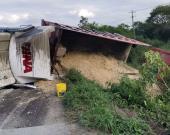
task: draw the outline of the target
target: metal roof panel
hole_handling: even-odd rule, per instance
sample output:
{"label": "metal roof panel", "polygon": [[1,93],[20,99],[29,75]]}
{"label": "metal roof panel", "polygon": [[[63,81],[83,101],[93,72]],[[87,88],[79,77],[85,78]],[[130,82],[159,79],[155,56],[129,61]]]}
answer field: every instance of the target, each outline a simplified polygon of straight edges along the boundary
{"label": "metal roof panel", "polygon": [[94,36],[100,38],[111,40],[115,41],[122,42],[129,44],[138,45],[145,46],[149,47],[147,46],[152,46],[150,45],[137,40],[126,37],[117,33],[112,34],[112,33],[107,32],[103,32],[95,31],[87,29],[83,29],[78,27],[70,26],[62,24],[51,22],[43,20],[42,21],[42,25],[44,26],[48,26],[50,25],[55,26],[60,29],[71,31],[84,34],[91,36]]}

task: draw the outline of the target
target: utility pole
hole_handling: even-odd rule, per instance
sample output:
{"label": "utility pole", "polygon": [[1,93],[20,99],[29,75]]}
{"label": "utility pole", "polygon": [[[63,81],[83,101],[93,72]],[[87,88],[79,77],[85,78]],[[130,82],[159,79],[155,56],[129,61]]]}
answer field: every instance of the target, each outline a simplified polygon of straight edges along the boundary
{"label": "utility pole", "polygon": [[133,10],[129,13],[131,13],[132,22],[132,26],[133,30],[134,39],[136,39],[136,34],[134,24],[134,15],[135,11]]}

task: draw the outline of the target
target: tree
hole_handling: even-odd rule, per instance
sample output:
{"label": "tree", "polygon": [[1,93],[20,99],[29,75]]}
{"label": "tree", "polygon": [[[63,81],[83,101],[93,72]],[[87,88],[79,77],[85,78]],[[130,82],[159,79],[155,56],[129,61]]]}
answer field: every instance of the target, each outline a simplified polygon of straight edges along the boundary
{"label": "tree", "polygon": [[88,24],[88,18],[81,16],[80,22],[79,22],[78,26],[81,28],[86,28]]}
{"label": "tree", "polygon": [[168,86],[166,80],[165,82],[164,78],[169,75],[170,71],[170,67],[163,61],[159,53],[158,52],[148,51],[149,52],[145,52],[146,63],[143,64],[141,69],[140,72],[141,76],[140,78],[144,84],[148,85],[152,84],[157,83],[158,80],[161,80],[167,89],[168,90],[170,90]]}
{"label": "tree", "polygon": [[78,25],[80,28],[94,30],[98,30],[98,24],[95,22],[90,23],[88,22],[88,18],[81,16],[81,17],[80,21]]}
{"label": "tree", "polygon": [[123,29],[126,30],[130,30],[130,26],[124,23],[122,23],[118,25],[117,28]]}
{"label": "tree", "polygon": [[157,8],[153,9],[153,10],[150,14],[150,16],[147,20],[148,23],[157,24],[166,24],[170,25],[170,5],[166,5],[164,6],[158,6]]}
{"label": "tree", "polygon": [[88,22],[88,18],[81,16],[81,18],[78,25],[79,27],[85,29],[89,29],[93,31],[109,32],[112,33],[118,33],[128,37],[133,37],[133,33],[132,30],[129,25],[123,23],[119,25],[116,27],[115,27],[108,25],[100,25],[94,21],[95,22],[90,23]]}
{"label": "tree", "polygon": [[145,38],[156,39],[158,39],[167,42],[169,40],[170,40],[170,9],[170,5],[165,5],[167,6],[159,6],[154,9],[153,10],[150,14],[150,17],[144,23],[140,22],[135,22],[134,27],[135,25],[136,33],[136,34]]}
{"label": "tree", "polygon": [[116,27],[115,28],[115,32],[123,35],[129,37],[133,37],[133,34],[132,30],[129,25],[123,23],[121,24]]}

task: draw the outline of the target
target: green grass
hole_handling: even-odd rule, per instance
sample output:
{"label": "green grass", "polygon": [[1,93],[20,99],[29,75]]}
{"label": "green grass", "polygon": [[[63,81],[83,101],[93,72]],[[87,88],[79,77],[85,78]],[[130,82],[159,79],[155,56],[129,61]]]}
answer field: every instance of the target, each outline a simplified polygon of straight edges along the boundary
{"label": "green grass", "polygon": [[128,105],[135,105],[144,106],[145,108],[147,100],[147,95],[146,97],[145,91],[146,91],[142,84],[141,84],[139,80],[130,80],[129,78],[125,77],[123,77],[120,82],[120,84],[114,84],[111,86],[111,90],[114,95],[115,93],[119,95],[120,95],[121,99],[123,99],[127,101]]}
{"label": "green grass", "polygon": [[[120,94],[121,93],[115,93],[111,91],[113,90],[107,90],[101,87],[100,85],[93,81],[91,81],[82,76],[79,72],[73,69],[71,69],[67,74],[66,76],[68,85],[69,85],[69,90],[66,94],[63,100],[64,105],[68,114],[74,114],[73,118],[79,123],[83,126],[100,130],[103,132],[107,133],[111,133],[117,135],[142,135],[140,134],[146,135],[151,133],[151,131],[149,125],[138,117],[131,118],[122,116],[117,113],[115,109],[116,102],[112,99],[118,95],[116,100],[120,103],[121,102],[120,98],[123,99]],[[125,106],[128,105],[129,100],[128,102],[125,98],[126,103],[124,103]],[[131,102],[135,100],[134,98]]]}
{"label": "green grass", "polygon": [[120,107],[127,108],[134,108],[138,115],[140,117],[146,121],[154,121],[159,126],[166,131],[168,131],[168,129],[170,133],[170,91],[166,91],[164,92],[160,95],[154,98],[149,97],[146,93],[145,87],[141,86],[144,85],[139,81],[141,80],[131,80],[128,78],[124,77],[120,82],[120,84],[116,84],[111,86],[111,91],[113,94],[113,102]]}

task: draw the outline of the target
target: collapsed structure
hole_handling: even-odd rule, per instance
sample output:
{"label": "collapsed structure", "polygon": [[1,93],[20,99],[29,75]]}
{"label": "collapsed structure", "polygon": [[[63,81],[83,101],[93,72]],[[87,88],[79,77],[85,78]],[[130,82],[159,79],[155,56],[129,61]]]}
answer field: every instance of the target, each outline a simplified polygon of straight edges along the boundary
{"label": "collapsed structure", "polygon": [[65,25],[42,20],[42,26],[36,27],[31,26],[24,28],[1,28],[0,39],[0,88],[9,85],[16,83],[27,83],[34,82],[38,79],[44,79],[51,80],[53,79],[52,72],[55,68],[56,63],[61,64],[60,60],[60,56],[63,56],[66,52],[70,52],[79,51],[101,53],[105,55],[111,55],[118,59],[122,61],[126,61],[130,52],[131,47],[138,45],[146,47],[149,47],[150,45],[144,43],[133,39],[128,38],[119,34],[113,34],[106,32],[100,32],[82,29]]}
{"label": "collapsed structure", "polygon": [[66,25],[55,23],[43,20],[42,21],[42,26],[55,26],[55,30],[56,28],[58,32],[58,44],[56,44],[56,51],[58,47],[59,49],[60,43],[64,45],[68,50],[79,50],[92,51],[101,52],[114,55],[117,58],[121,60],[126,61],[128,57],[130,50],[131,47],[137,45],[147,47],[151,46],[150,45],[133,39],[131,39],[116,33],[113,34],[108,32],[104,32],[94,31]]}

